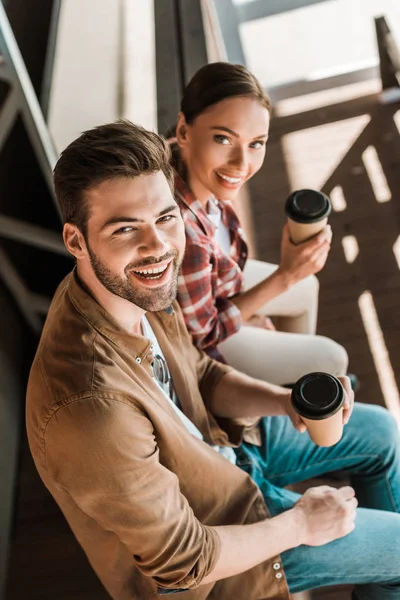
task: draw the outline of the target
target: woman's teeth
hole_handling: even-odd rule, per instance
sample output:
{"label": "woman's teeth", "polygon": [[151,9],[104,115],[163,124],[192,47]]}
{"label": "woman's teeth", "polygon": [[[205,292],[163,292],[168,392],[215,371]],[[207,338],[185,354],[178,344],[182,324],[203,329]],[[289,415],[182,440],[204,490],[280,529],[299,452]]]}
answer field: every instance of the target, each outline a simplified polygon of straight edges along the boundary
{"label": "woman's teeth", "polygon": [[216,172],[219,177],[225,180],[230,183],[235,184],[240,182],[241,180],[241,178],[235,178],[229,177],[218,172]]}

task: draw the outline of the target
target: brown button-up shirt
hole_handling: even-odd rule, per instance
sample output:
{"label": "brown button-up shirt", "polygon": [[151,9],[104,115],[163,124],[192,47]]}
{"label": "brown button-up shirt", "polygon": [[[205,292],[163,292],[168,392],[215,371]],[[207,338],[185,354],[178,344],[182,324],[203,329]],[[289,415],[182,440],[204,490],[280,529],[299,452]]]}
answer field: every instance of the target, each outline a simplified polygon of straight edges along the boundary
{"label": "brown button-up shirt", "polygon": [[219,424],[208,409],[207,402],[219,380],[229,369],[193,347],[177,303],[169,311],[146,313],[167,361],[182,410],[204,435],[204,442],[189,433],[153,378],[151,344],[147,338],[124,331],[81,285],[73,271],[59,286],[52,303],[30,375],[27,396],[27,427],[30,446],[36,466],[45,484],[59,505],[95,571],[114,600],[145,600],[164,593],[181,600],[236,600],[289,599],[285,576],[278,579],[272,565],[280,560],[279,556],[239,575],[202,586],[202,579],[213,570],[220,552],[219,539],[212,526],[252,523],[269,517],[261,492],[250,477],[211,448],[208,444],[236,446],[241,442],[242,428],[227,419]]}

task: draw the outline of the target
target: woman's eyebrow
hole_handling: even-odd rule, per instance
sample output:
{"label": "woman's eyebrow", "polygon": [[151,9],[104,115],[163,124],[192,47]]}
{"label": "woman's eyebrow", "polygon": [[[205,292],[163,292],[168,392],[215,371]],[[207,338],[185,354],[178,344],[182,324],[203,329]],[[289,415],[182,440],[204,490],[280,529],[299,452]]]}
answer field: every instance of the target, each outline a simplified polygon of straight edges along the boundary
{"label": "woman's eyebrow", "polygon": [[[212,126],[211,129],[213,130],[217,130],[224,131],[238,138],[240,137],[240,135],[234,131],[226,127],[222,126]],[[253,140],[259,139],[264,137],[267,138],[268,137],[268,133],[264,133],[254,137]]]}

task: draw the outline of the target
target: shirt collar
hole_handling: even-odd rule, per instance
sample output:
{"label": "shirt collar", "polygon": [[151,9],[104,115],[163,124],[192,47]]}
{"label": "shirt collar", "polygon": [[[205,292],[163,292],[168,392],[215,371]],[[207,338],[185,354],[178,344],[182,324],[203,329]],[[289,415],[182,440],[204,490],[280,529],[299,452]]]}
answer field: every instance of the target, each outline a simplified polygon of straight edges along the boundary
{"label": "shirt collar", "polygon": [[[103,308],[79,279],[75,267],[71,273],[64,280],[68,297],[80,315],[97,331],[118,347],[123,347],[132,350],[132,346],[135,345],[135,352],[138,356],[147,353],[149,346],[149,341],[144,336],[134,333],[130,333],[121,327],[108,311]],[[163,319],[168,319],[174,312],[173,304],[165,310],[154,313],[155,317],[159,316]],[[153,313],[145,313],[151,323],[153,319]]]}
{"label": "shirt collar", "polygon": [[[206,234],[213,237],[217,228],[210,218],[200,202],[194,195],[184,180],[177,173],[175,176],[175,190],[181,203],[189,210],[200,223]],[[223,214],[224,210],[220,203],[217,204],[221,210],[221,219],[223,219]]]}

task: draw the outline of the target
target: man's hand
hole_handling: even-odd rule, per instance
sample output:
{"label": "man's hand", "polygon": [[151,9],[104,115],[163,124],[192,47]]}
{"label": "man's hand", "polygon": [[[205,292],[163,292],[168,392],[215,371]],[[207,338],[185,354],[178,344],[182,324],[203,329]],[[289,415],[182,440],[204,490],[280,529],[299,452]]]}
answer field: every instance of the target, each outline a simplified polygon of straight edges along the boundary
{"label": "man's hand", "polygon": [[338,377],[343,386],[345,393],[344,407],[343,414],[343,425],[347,424],[351,416],[354,406],[354,396],[355,398],[354,392],[351,387],[350,379],[346,376],[342,377]]}
{"label": "man's hand", "polygon": [[[354,406],[354,392],[351,387],[350,379],[346,376],[336,378],[342,383],[344,389],[345,395],[343,415],[343,425],[347,424],[351,416]],[[290,392],[284,402],[285,412],[290,418],[294,427],[301,433],[306,432],[306,426],[301,417],[294,409],[291,403],[291,395]]]}
{"label": "man's hand", "polygon": [[306,426],[301,417],[294,409],[291,402],[291,390],[289,390],[287,398],[284,402],[285,410],[286,415],[290,417],[293,425],[300,433],[304,433],[306,430]]}
{"label": "man's hand", "polygon": [[289,235],[289,229],[286,223],[282,230],[281,253],[281,261],[278,270],[288,282],[290,286],[311,275],[315,274],[322,270],[326,262],[330,249],[332,237],[332,230],[329,224],[315,237],[303,243],[296,245],[291,242]]}
{"label": "man's hand", "polygon": [[299,531],[299,543],[311,546],[320,546],[347,535],[355,528],[356,508],[358,504],[353,487],[346,486],[338,489],[328,486],[321,486],[308,489],[292,510],[295,517],[295,524]]}

